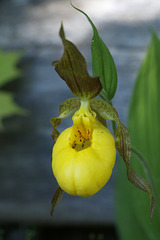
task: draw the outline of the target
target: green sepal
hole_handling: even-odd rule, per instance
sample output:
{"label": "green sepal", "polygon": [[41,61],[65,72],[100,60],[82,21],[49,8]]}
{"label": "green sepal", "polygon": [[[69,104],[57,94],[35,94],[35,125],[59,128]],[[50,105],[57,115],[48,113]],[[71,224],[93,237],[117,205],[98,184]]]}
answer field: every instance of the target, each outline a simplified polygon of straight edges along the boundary
{"label": "green sepal", "polygon": [[126,165],[127,169],[127,175],[128,179],[133,185],[142,190],[148,193],[150,197],[150,217],[152,220],[153,211],[155,203],[155,201],[152,195],[152,189],[145,179],[144,179],[133,170],[129,164],[131,155],[131,149],[130,136],[128,130],[119,120],[118,114],[114,107],[108,103],[101,101],[103,100],[95,99],[91,99],[90,101],[90,105],[92,110],[97,112],[100,116],[107,120],[115,121],[118,125],[118,126],[115,133],[115,141],[116,147],[120,155],[123,159]]}
{"label": "green sepal", "polygon": [[64,47],[64,52],[62,58],[58,61],[56,61],[52,63],[55,67],[56,72],[58,73],[61,78],[65,81],[70,89],[74,95],[82,100],[87,100],[92,98],[98,95],[102,89],[102,86],[99,77],[90,77],[87,71],[87,65],[85,59],[73,43],[69,41],[65,38],[65,34],[64,32],[63,25],[62,24],[60,29],[59,34],[62,40]]}
{"label": "green sepal", "polygon": [[105,94],[105,99],[107,102],[111,102],[115,94],[117,87],[117,72],[116,67],[114,61],[110,52],[103,41],[100,37],[97,30],[95,26],[91,20],[86,13],[79,9],[74,6],[73,5],[70,0],[71,6],[86,16],[93,29],[93,36],[91,42],[92,63],[92,69],[93,75],[94,77],[99,76],[103,87],[103,92],[99,94],[104,100],[104,96]]}
{"label": "green sepal", "polygon": [[52,217],[55,208],[57,205],[61,200],[63,196],[63,192],[64,193],[62,189],[58,186],[58,187],[55,193],[54,194],[54,195],[51,202],[51,207],[50,214]]}
{"label": "green sepal", "polygon": [[64,119],[69,117],[77,111],[80,107],[80,100],[75,98],[70,98],[68,99],[61,104],[59,108],[60,111],[60,115],[59,116],[55,118],[51,118],[50,121],[51,125],[52,123],[53,129],[51,135],[53,139],[54,143],[55,143],[59,135],[60,134],[56,128],[60,125],[61,121],[61,119]]}

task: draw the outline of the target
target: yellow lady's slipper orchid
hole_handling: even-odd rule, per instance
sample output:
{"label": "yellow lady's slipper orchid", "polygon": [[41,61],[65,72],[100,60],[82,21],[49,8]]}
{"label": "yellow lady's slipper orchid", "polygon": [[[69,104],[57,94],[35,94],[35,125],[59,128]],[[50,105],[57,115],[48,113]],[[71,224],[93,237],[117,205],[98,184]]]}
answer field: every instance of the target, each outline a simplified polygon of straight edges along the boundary
{"label": "yellow lady's slipper orchid", "polygon": [[[129,160],[130,162],[131,151],[130,136],[128,130],[120,121],[116,110],[110,103],[97,99],[93,99],[99,94],[104,95],[104,99],[108,100],[108,93],[112,99],[115,92],[117,82],[114,86],[111,92],[107,92],[102,89],[102,85],[99,77],[92,77],[88,74],[86,62],[84,58],[74,44],[66,39],[63,27],[62,24],[59,33],[64,46],[64,53],[61,59],[52,63],[60,77],[64,80],[73,93],[77,98],[70,98],[60,105],[60,115],[55,118],[51,118],[51,123],[53,127],[52,136],[55,143],[52,156],[52,166],[54,175],[59,185],[53,197],[52,201],[51,216],[55,207],[61,199],[64,191],[72,195],[85,197],[93,195],[101,189],[107,182],[111,176],[116,157],[116,148],[126,164],[127,170],[127,176],[130,182],[140,189],[149,193],[150,199],[150,215],[152,219],[155,200],[152,195],[152,189],[150,185],[130,167]],[[57,128],[63,118],[67,118],[73,114],[73,126],[68,128],[59,135]],[[109,130],[105,126],[105,120],[110,120],[115,123],[114,127],[115,141]],[[111,69],[111,76],[116,75],[114,63],[111,56],[111,61],[106,60],[106,63],[112,63],[106,69]],[[106,59],[110,56],[107,50]],[[97,68],[99,69],[100,65],[98,63]],[[105,47],[102,42],[103,49]],[[98,46],[97,43],[94,47]],[[109,82],[113,79],[111,78]]]}
{"label": "yellow lady's slipper orchid", "polygon": [[72,118],[73,122],[73,126],[68,128],[61,133],[58,138],[53,148],[52,161],[52,166],[54,175],[59,185],[63,190],[69,194],[77,196],[87,197],[93,195],[103,187],[108,181],[112,173],[112,170],[115,163],[116,155],[116,151],[114,139],[112,135],[109,130],[100,123],[96,118],[96,113],[90,109],[88,101],[84,102],[82,100],[80,109],[76,111]]}

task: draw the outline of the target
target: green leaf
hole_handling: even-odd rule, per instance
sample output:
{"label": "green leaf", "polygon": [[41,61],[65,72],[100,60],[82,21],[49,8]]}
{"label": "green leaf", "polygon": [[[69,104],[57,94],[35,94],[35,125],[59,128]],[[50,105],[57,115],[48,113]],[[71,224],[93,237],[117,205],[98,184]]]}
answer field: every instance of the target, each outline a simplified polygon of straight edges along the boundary
{"label": "green leaf", "polygon": [[[160,61],[160,41],[154,32],[152,35],[152,40],[150,44],[145,58],[140,69],[133,92],[129,111],[128,128],[130,133],[132,145],[142,154],[150,173],[151,178],[148,180],[152,187],[154,196],[156,201],[155,210],[153,215],[153,219],[151,225],[148,219],[149,217],[149,213],[148,208],[149,200],[145,194],[134,188],[130,187],[124,178],[125,170],[121,163],[119,167],[116,189],[117,194],[116,195],[117,224],[120,235],[123,240],[134,239],[156,240],[159,239],[160,233],[160,190],[160,177],[160,161],[159,163],[160,155],[160,109],[159,105],[160,99],[160,69],[159,65]],[[131,163],[136,172],[137,172],[146,179],[145,168],[138,162],[136,155],[132,154]]]}
{"label": "green leaf", "polygon": [[53,131],[52,131],[51,135],[55,143],[57,139],[59,135],[59,134],[58,130],[56,128],[60,125],[61,121],[61,119],[64,119],[69,117],[77,111],[80,107],[80,100],[75,98],[70,98],[68,99],[61,104],[59,108],[60,110],[60,114],[59,116],[55,118],[51,118],[51,120],[50,121],[53,127]]}
{"label": "green leaf", "polygon": [[27,113],[27,111],[18,106],[14,101],[14,96],[10,93],[2,91],[0,91],[0,130],[4,129],[3,128],[2,120],[7,117],[14,115],[20,114],[21,115],[26,115]]}
{"label": "green leaf", "polygon": [[63,25],[61,25],[60,31],[59,33],[63,43],[64,47],[64,53],[62,57],[59,61],[54,62],[51,64],[55,65],[55,69],[61,78],[66,82],[68,86],[71,90],[74,95],[82,100],[87,100],[96,96],[99,94],[102,88],[101,81],[100,83],[99,77],[94,77],[94,78],[90,76],[89,75],[87,71],[87,65],[85,59],[73,43],[69,41],[65,38],[65,34],[64,32]]}
{"label": "green leaf", "polygon": [[15,51],[5,52],[0,49],[0,87],[1,87],[6,83],[13,80],[21,74],[20,70],[16,68],[17,63],[18,63],[20,58],[22,57],[22,53],[20,52]]}
{"label": "green leaf", "polygon": [[104,91],[105,93],[105,100],[109,102],[111,102],[111,101],[115,94],[117,87],[117,72],[116,67],[114,61],[110,52],[104,43],[102,39],[101,39],[95,26],[91,20],[86,13],[81,10],[77,8],[71,3],[72,7],[74,8],[86,16],[93,29],[93,36],[91,42],[92,62],[92,68],[93,76],[95,77],[99,76],[103,87],[103,94],[99,94],[104,100]]}

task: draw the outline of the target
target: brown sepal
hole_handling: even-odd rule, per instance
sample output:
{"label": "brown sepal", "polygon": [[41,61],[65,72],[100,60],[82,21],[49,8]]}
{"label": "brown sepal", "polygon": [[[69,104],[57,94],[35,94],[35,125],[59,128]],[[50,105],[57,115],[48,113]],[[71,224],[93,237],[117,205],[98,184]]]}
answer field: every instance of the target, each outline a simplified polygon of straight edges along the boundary
{"label": "brown sepal", "polygon": [[71,90],[74,95],[82,100],[87,100],[92,98],[98,95],[102,89],[102,86],[99,77],[90,77],[87,71],[87,65],[85,59],[73,43],[67,40],[64,33],[63,25],[62,24],[60,30],[59,34],[62,40],[64,47],[64,52],[62,58],[58,61],[53,62],[56,71],[62,79],[66,82],[68,86]]}

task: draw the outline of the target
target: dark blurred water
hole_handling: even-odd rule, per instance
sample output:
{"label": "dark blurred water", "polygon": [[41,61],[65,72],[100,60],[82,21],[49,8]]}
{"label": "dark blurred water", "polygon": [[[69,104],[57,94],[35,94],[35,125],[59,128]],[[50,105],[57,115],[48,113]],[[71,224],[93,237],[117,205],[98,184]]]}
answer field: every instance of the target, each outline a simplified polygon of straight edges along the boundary
{"label": "dark blurred water", "polygon": [[[54,8],[53,23],[54,34],[49,24],[47,25],[49,21],[46,10],[48,1],[43,3],[44,11],[44,15],[41,15],[43,12],[39,6],[42,1],[21,0],[0,1],[1,14],[0,17],[0,46],[4,49],[23,49],[25,55],[19,65],[23,72],[23,78],[15,80],[15,86],[13,83],[7,87],[15,93],[17,102],[23,107],[29,110],[29,114],[25,117],[20,117],[16,116],[4,122],[6,129],[0,135],[0,220],[2,223],[15,222],[22,223],[24,222],[70,226],[71,225],[102,225],[106,224],[113,225],[115,220],[114,205],[114,181],[117,169],[116,167],[112,177],[108,184],[98,193],[94,197],[86,198],[73,197],[65,194],[63,200],[57,207],[53,217],[49,216],[50,208],[50,202],[57,185],[52,173],[51,164],[51,154],[53,142],[50,136],[52,129],[50,122],[50,118],[58,115],[58,107],[63,101],[72,96],[64,81],[59,78],[51,64],[52,61],[60,58],[64,49],[58,36],[58,28],[59,24],[57,15],[61,10],[59,4],[56,12]],[[119,79],[117,92],[114,100],[114,104],[118,111],[122,122],[126,124],[128,107],[131,94],[138,69],[143,58],[150,39],[150,35],[148,26],[152,26],[160,34],[159,24],[160,17],[156,16],[150,20],[132,22],[116,21],[108,21],[101,22],[100,35],[111,51],[116,63]],[[89,72],[91,73],[91,56],[89,46],[90,31],[88,36],[82,37],[78,42],[78,46],[85,56],[87,60]],[[59,129],[61,131],[72,124],[71,119],[63,121]],[[44,28],[46,35],[42,32],[41,24],[46,21]],[[70,33],[68,27],[66,32]],[[67,12],[65,16],[67,22]],[[66,1],[63,2],[65,7]],[[56,5],[58,1],[54,1]],[[72,26],[70,28],[72,32]]]}

